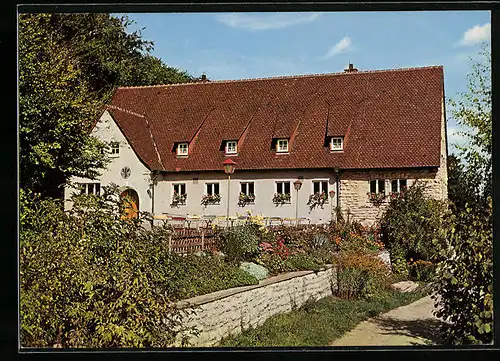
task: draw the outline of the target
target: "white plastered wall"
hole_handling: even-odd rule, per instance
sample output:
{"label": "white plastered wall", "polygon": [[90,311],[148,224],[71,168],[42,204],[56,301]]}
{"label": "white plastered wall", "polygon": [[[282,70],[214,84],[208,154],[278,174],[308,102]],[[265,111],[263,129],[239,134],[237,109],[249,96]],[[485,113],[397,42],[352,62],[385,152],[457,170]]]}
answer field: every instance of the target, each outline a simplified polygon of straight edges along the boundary
{"label": "white plastered wall", "polygon": [[[119,154],[113,157],[107,167],[102,173],[98,180],[92,180],[76,177],[70,178],[70,183],[101,183],[101,187],[114,183],[118,185],[121,190],[132,188],[137,192],[139,199],[139,210],[151,212],[151,197],[148,192],[151,183],[150,176],[150,171],[139,159],[112,117],[109,112],[105,111],[92,131],[92,135],[106,142],[114,141],[119,142],[120,148]],[[65,189],[65,209],[71,207],[70,196],[76,189],[68,185]],[[131,171],[129,177],[125,180],[121,175],[121,169],[127,165]]]}
{"label": "white plastered wall", "polygon": [[[307,204],[309,197],[313,192],[313,181],[328,181],[328,191],[332,190],[336,191],[335,175],[333,171],[323,170],[305,171],[291,170],[261,171],[241,171],[235,170],[230,181],[230,216],[245,215],[248,209],[254,215],[260,214],[267,217],[295,218],[297,197],[293,184],[300,176],[303,183],[298,195],[299,208],[298,213],[298,218],[310,218],[312,223],[331,221],[332,207],[336,205],[336,196],[328,201],[322,207],[318,206],[311,210]],[[222,170],[221,164],[221,172],[213,172],[168,173],[161,176],[155,188],[155,214],[188,215],[200,216],[205,215],[226,216],[227,212],[227,199],[228,177]],[[291,202],[287,204],[277,205],[272,202],[273,196],[276,192],[276,181],[290,181],[291,195]],[[220,204],[213,204],[205,206],[201,205],[201,197],[206,194],[206,183],[214,183],[219,182],[221,199]],[[238,199],[241,182],[254,182],[254,191],[256,198],[254,204],[248,204],[242,207],[238,205]],[[185,205],[172,206],[173,185],[177,183],[186,183],[187,200]]]}

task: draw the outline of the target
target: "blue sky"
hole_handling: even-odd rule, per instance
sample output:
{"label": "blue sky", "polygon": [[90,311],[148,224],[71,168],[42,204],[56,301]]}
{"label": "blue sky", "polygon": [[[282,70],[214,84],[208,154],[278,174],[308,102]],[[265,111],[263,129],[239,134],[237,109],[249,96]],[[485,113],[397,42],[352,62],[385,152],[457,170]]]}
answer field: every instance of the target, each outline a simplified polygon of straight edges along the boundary
{"label": "blue sky", "polygon": [[[130,27],[130,31],[142,28],[142,38],[155,42],[153,54],[169,65],[185,70],[193,76],[199,76],[204,72],[211,80],[236,79],[289,75],[342,72],[350,61],[358,70],[368,70],[437,65],[443,65],[445,70],[445,94],[447,98],[457,98],[457,93],[467,90],[467,74],[470,69],[470,57],[477,57],[483,41],[490,42],[490,11],[416,11],[412,12],[352,12],[248,13],[144,13],[127,14],[138,23]],[[454,133],[459,129],[448,108],[447,114],[449,143],[460,141],[460,137]]]}

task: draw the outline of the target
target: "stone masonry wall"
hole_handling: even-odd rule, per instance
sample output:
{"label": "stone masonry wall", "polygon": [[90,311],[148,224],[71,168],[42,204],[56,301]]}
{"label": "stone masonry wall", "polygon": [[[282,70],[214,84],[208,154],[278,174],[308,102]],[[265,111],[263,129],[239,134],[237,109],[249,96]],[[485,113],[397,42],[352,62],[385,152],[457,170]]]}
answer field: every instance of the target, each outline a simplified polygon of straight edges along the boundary
{"label": "stone masonry wall", "polygon": [[356,220],[365,225],[371,225],[383,214],[388,204],[388,200],[384,201],[379,207],[370,202],[367,194],[370,190],[369,180],[384,179],[386,194],[390,193],[392,179],[407,179],[407,185],[410,186],[418,179],[426,182],[428,186],[426,192],[429,197],[436,199],[444,199],[446,196],[442,188],[447,186],[439,178],[442,172],[431,171],[368,171],[364,172],[356,171],[346,171],[341,175],[340,184],[340,206],[343,212],[345,218],[349,217],[352,220]]}
{"label": "stone masonry wall", "polygon": [[[332,295],[332,287],[336,284],[334,268],[328,268],[320,272],[306,271],[293,272],[276,276],[263,280],[257,285],[248,286],[219,291],[208,295],[203,295],[177,303],[181,307],[188,310],[195,310],[195,314],[188,315],[183,321],[184,326],[196,326],[200,332],[198,336],[192,336],[190,340],[191,346],[197,347],[204,346],[214,346],[223,337],[240,333],[244,329],[260,325],[271,316],[281,313],[290,312],[293,308],[302,306],[309,299],[317,300]],[[181,346],[178,338],[176,346]]]}

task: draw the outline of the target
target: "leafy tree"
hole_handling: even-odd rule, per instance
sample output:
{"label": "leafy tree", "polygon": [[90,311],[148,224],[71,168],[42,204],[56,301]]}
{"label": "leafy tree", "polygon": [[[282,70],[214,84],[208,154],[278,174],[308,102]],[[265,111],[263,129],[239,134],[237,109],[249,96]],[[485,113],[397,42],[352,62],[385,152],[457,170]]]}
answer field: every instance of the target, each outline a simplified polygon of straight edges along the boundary
{"label": "leafy tree", "polygon": [[474,183],[476,182],[475,175],[465,170],[465,166],[458,157],[452,154],[448,156],[447,160],[448,170],[448,198],[454,206],[456,210],[461,211],[465,210],[465,205],[468,204],[470,205],[477,204],[480,200],[474,189]]}
{"label": "leafy tree", "polygon": [[479,60],[473,61],[472,66],[472,72],[468,74],[468,91],[460,94],[461,98],[458,100],[449,100],[452,107],[452,115],[456,119],[458,124],[465,127],[465,131],[458,133],[464,136],[469,142],[465,145],[455,145],[459,152],[459,156],[465,165],[464,171],[474,176],[469,179],[474,180],[469,185],[477,196],[481,199],[485,207],[487,203],[487,198],[492,196],[492,165],[491,161],[492,147],[492,126],[491,95],[491,58],[489,46],[484,43]]}
{"label": "leafy tree", "polygon": [[468,127],[469,131],[461,133],[470,141],[464,146],[458,146],[460,159],[453,158],[450,167],[450,196],[456,207],[452,216],[448,218],[449,227],[445,245],[435,244],[444,260],[437,267],[437,275],[435,284],[437,315],[451,321],[453,325],[444,329],[448,342],[456,344],[475,343],[491,343],[493,339],[493,244],[491,150],[492,143],[491,92],[491,61],[488,47],[484,46],[481,54],[481,59],[472,64],[472,71],[469,75],[469,88],[467,93],[463,93],[460,100],[450,102],[454,107],[453,114],[459,124]]}
{"label": "leafy tree", "polygon": [[459,212],[457,216],[453,216],[453,225],[448,232],[446,245],[440,248],[439,253],[445,259],[438,264],[434,287],[437,292],[435,303],[437,308],[436,315],[445,319],[452,323],[452,327],[444,327],[445,339],[450,344],[483,344],[492,342],[493,338],[493,267],[492,206],[490,197],[489,203],[485,208],[473,209],[467,206],[466,210]]}
{"label": "leafy tree", "polygon": [[63,184],[66,178],[71,175],[94,177],[98,174],[94,171],[105,166],[106,158],[101,155],[104,145],[88,136],[90,121],[95,118],[100,102],[95,98],[90,90],[91,87],[68,46],[59,42],[47,32],[44,23],[50,15],[30,16],[22,15],[19,31],[19,122],[21,181],[21,187],[49,195],[58,195],[59,185]]}
{"label": "leafy tree", "polygon": [[117,18],[108,14],[21,14],[19,20],[19,123],[21,186],[49,196],[62,196],[62,186],[70,176],[95,178],[106,164],[107,158],[102,156],[105,144],[89,135],[91,127],[102,110],[103,104],[107,103],[118,85],[146,85],[194,81],[187,73],[167,66],[161,60],[150,55],[153,44],[142,39],[139,31],[128,33],[126,28],[133,23],[126,17]]}
{"label": "leafy tree", "polygon": [[186,72],[179,69],[167,66],[158,58],[149,54],[145,54],[137,65],[135,73],[131,77],[130,79],[124,80],[122,85],[139,85],[161,84],[180,83],[194,81],[195,79],[188,75]]}

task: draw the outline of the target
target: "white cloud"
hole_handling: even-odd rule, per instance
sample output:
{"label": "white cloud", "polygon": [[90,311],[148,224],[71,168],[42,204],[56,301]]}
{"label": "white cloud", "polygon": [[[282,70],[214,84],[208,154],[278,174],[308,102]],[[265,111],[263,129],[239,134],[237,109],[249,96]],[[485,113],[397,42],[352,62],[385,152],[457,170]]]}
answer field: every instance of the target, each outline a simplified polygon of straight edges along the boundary
{"label": "white cloud", "polygon": [[485,41],[489,41],[491,36],[491,23],[487,23],[482,26],[476,25],[465,32],[461,41],[459,45],[465,45],[465,46],[477,44]]}
{"label": "white cloud", "polygon": [[266,15],[254,15],[234,13],[230,13],[228,14],[222,14],[217,16],[216,19],[220,22],[231,27],[255,31],[259,30],[278,29],[284,28],[303,23],[308,23],[313,21],[321,15],[318,13],[296,14],[286,14],[286,13]]}
{"label": "white cloud", "polygon": [[324,58],[328,58],[333,56],[336,55],[347,52],[351,47],[351,39],[347,36],[343,38],[340,41],[330,48],[330,49],[324,57]]}

